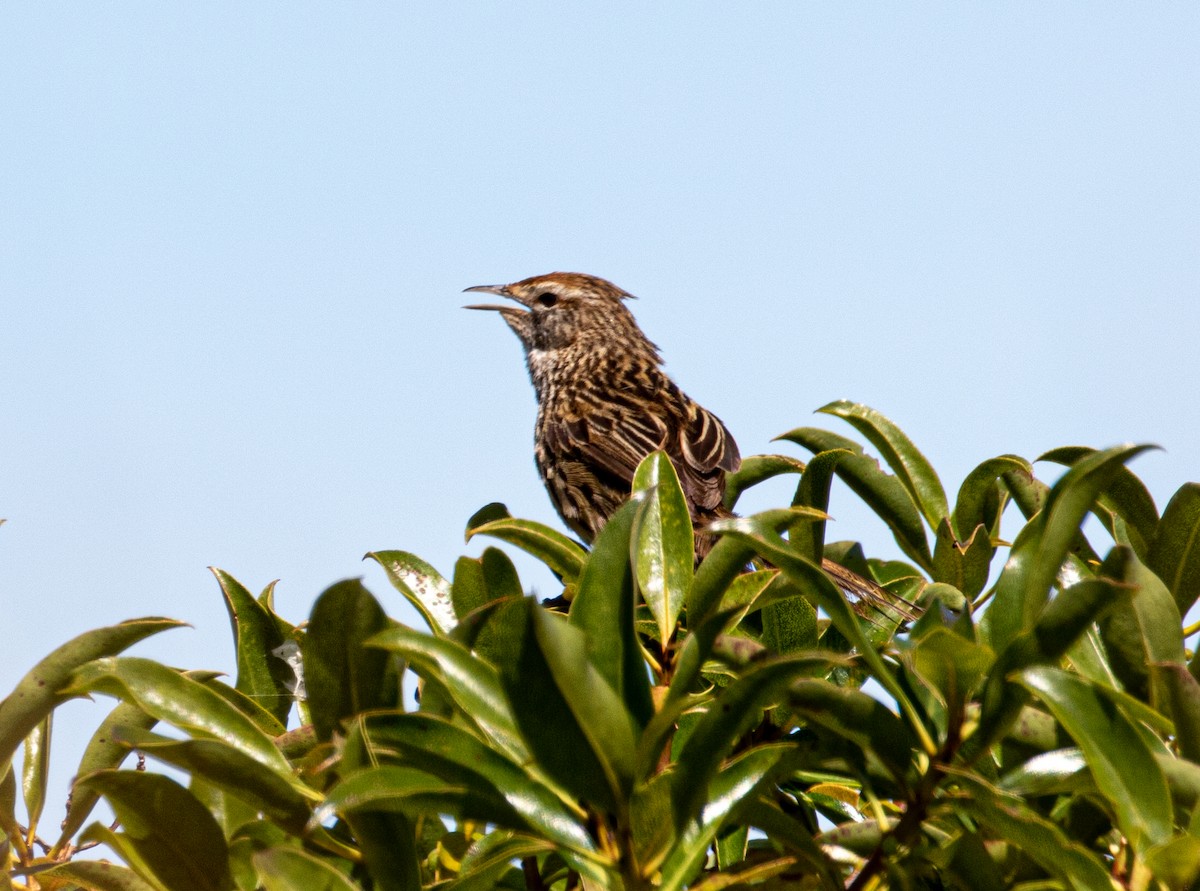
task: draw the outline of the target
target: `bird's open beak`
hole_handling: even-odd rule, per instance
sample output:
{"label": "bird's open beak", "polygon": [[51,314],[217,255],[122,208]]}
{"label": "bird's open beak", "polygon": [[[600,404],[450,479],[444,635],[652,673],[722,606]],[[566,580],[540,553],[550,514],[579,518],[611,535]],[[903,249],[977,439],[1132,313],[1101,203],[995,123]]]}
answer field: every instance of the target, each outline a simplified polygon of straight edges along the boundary
{"label": "bird's open beak", "polygon": [[[465,288],[463,293],[476,292],[493,294],[513,300],[519,304],[525,303],[511,293],[507,285],[482,285]],[[522,313],[524,311],[512,306],[492,304],[477,304],[464,306],[466,309],[487,310],[511,313]]]}

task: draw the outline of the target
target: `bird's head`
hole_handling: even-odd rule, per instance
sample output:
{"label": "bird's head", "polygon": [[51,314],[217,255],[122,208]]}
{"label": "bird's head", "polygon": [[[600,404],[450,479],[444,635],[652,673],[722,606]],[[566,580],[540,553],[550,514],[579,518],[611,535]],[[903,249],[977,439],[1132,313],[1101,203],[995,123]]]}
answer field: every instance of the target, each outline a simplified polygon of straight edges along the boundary
{"label": "bird's head", "polygon": [[645,338],[624,302],[633,296],[604,279],[584,274],[555,272],[504,285],[472,286],[465,291],[495,294],[512,300],[516,305],[480,304],[466,308],[497,311],[522,342],[532,367],[533,363],[553,359],[553,354],[563,351],[583,351],[602,348],[617,342],[634,349],[648,349],[657,362],[657,348]]}

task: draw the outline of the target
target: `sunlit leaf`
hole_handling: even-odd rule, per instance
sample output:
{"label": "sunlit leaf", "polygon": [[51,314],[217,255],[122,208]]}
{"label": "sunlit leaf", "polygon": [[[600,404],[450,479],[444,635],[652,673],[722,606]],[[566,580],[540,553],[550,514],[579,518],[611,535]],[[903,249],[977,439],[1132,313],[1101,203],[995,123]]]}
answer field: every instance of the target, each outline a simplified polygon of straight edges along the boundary
{"label": "sunlit leaf", "polygon": [[364,558],[375,560],[385,571],[390,582],[417,610],[434,633],[440,636],[447,634],[458,621],[451,601],[450,584],[437,570],[420,558],[410,553],[396,550],[367,552]]}

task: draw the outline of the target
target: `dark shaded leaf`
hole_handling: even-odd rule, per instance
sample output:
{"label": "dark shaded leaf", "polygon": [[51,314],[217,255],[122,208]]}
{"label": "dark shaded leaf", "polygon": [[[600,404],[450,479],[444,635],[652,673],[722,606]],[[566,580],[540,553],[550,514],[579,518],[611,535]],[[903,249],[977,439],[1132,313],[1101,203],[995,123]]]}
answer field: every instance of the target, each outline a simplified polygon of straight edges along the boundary
{"label": "dark shaded leaf", "polygon": [[365,710],[398,706],[400,699],[400,681],[398,668],[393,657],[382,650],[363,647],[367,639],[389,627],[390,622],[377,601],[357,579],[334,584],[320,595],[312,610],[303,643],[306,691],[313,722],[319,739],[328,740],[344,720]]}
{"label": "dark shaded leaf", "polygon": [[1142,737],[1132,722],[1104,695],[1089,682],[1063,670],[1043,666],[1024,670],[1016,677],[1024,686],[1040,698],[1081,748],[1098,788],[1110,805],[1122,830],[1136,847],[1143,850],[1167,840],[1172,832],[1172,813],[1166,779]]}
{"label": "dark shaded leaf", "polygon": [[577,642],[585,651],[592,667],[615,693],[640,725],[644,726],[653,712],[648,674],[634,625],[635,609],[634,571],[631,561],[631,540],[635,518],[641,504],[641,497],[635,496],[609,519],[597,537],[579,580],[578,592],[570,607],[570,625],[581,632]]}
{"label": "dark shaded leaf", "polygon": [[1163,581],[1172,595],[1181,615],[1186,615],[1200,597],[1200,483],[1191,482],[1181,486],[1167,504],[1150,551],[1148,565]]}
{"label": "dark shaded leaf", "polygon": [[228,849],[220,828],[208,810],[190,793],[176,782],[164,776],[145,772],[105,770],[80,778],[79,784],[99,791],[111,805],[122,827],[121,838],[138,856],[156,879],[171,891],[228,891],[235,886],[228,866]]}

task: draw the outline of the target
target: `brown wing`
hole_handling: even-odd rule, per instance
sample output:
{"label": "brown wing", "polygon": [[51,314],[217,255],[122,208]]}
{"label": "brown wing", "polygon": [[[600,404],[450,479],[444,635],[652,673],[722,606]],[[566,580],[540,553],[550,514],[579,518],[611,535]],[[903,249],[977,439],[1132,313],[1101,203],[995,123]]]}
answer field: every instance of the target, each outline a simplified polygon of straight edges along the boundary
{"label": "brown wing", "polygon": [[679,455],[672,455],[686,495],[695,509],[710,511],[721,505],[725,487],[725,474],[740,468],[740,456],[735,440],[721,421],[714,414],[688,399],[685,406],[686,420],[680,429],[678,438]]}

